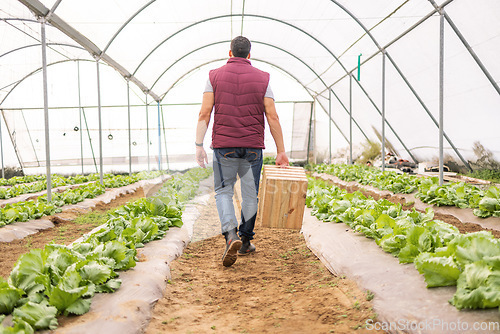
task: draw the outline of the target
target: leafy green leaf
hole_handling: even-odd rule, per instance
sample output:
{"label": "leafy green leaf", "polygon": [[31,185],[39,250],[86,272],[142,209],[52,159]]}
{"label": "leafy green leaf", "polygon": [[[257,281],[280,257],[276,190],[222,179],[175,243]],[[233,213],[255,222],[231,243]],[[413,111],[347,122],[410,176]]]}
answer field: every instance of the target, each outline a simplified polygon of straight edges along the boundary
{"label": "leafy green leaf", "polygon": [[497,210],[497,207],[500,207],[500,202],[499,200],[494,198],[484,197],[479,203],[479,209],[490,212],[493,212]]}
{"label": "leafy green leaf", "polygon": [[414,259],[421,253],[418,247],[414,244],[407,242],[405,246],[402,248],[398,254],[399,262],[402,263],[410,263],[414,262]]}
{"label": "leafy green leaf", "polygon": [[11,209],[6,210],[4,214],[5,216],[5,218],[8,223],[13,222],[17,220],[19,216],[19,211],[14,208],[9,208]]}
{"label": "leafy green leaf", "polygon": [[402,235],[386,235],[381,239],[379,244],[382,248],[385,251],[393,254],[396,255],[399,253],[400,249],[404,247],[405,245],[406,240],[406,236]]}
{"label": "leafy green leaf", "polygon": [[89,281],[95,284],[101,284],[107,281],[111,276],[112,272],[111,268],[105,265],[100,264],[94,261],[92,261],[82,266],[78,271],[81,276],[83,280]]}
{"label": "leafy green leaf", "polygon": [[41,249],[34,249],[27,253],[21,256],[16,263],[12,271],[9,279],[13,286],[23,290],[27,293],[41,291],[45,288],[43,285],[36,282],[36,278],[45,274],[44,270],[45,254]]}
{"label": "leafy green leaf", "polygon": [[79,299],[78,299],[66,308],[65,313],[65,314],[69,314],[80,315],[87,313],[90,309],[91,303],[91,299],[89,298],[85,299],[81,298]]}
{"label": "leafy green leaf", "polygon": [[0,334],[33,334],[34,330],[30,324],[25,321],[21,319],[17,319],[15,322],[13,327],[2,327],[0,324]]}
{"label": "leafy green leaf", "polygon": [[114,260],[117,264],[124,260],[126,257],[127,248],[123,243],[116,241],[111,241],[106,243],[105,243],[104,247],[102,251],[102,256],[110,258]]}
{"label": "leafy green leaf", "polygon": [[96,292],[110,293],[113,292],[118,289],[121,285],[121,280],[117,279],[110,279],[110,280],[103,284],[96,286]]}
{"label": "leafy green leaf", "polygon": [[[58,312],[64,312],[66,315],[70,313],[79,314],[84,313],[89,310],[82,307],[87,305],[78,301],[87,293],[89,286],[85,285],[81,285],[82,280],[79,274],[74,269],[68,269],[60,283],[51,290],[47,295],[49,298],[49,303],[57,308]],[[75,310],[82,313],[74,313]]]}
{"label": "leafy green leaf", "polygon": [[500,306],[500,271],[494,270],[484,261],[477,261],[466,266],[464,271],[458,280],[457,285],[457,291],[450,302],[459,309],[466,308],[491,308]]}
{"label": "leafy green leaf", "polygon": [[47,305],[41,304],[36,304],[32,302],[28,302],[20,307],[15,309],[13,313],[13,317],[14,321],[22,320],[26,322],[32,326],[36,330],[49,329],[53,329],[57,328],[58,323],[56,318],[57,310],[55,307]]}
{"label": "leafy green leaf", "polygon": [[432,256],[431,253],[421,253],[415,260],[415,265],[418,271],[423,274],[428,287],[435,287],[455,285],[461,272],[457,265],[453,260],[452,257],[444,257]]}
{"label": "leafy green leaf", "polygon": [[482,260],[484,257],[488,257],[500,255],[500,245],[497,239],[495,239],[490,231],[479,231],[481,232],[470,233],[463,235],[459,235],[450,242],[449,246],[455,250],[455,255],[458,262],[464,265],[470,263]]}
{"label": "leafy green leaf", "polygon": [[19,289],[9,286],[9,284],[0,277],[0,314],[10,314],[13,310],[16,304],[21,298],[23,291]]}

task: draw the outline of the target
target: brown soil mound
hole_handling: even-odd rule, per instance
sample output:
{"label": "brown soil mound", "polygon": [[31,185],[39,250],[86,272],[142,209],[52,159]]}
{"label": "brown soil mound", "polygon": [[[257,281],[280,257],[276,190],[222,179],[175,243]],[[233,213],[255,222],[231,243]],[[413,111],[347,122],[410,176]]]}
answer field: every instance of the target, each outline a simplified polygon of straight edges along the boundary
{"label": "brown soil mound", "polygon": [[[256,228],[256,252],[246,256],[240,256],[235,264],[228,268],[223,267],[221,258],[224,250],[224,239],[221,235],[190,244],[182,256],[171,264],[172,275],[163,298],[155,306],[152,319],[146,331],[147,334],[166,333],[351,333],[355,330],[359,333],[371,332],[363,328],[370,319],[376,317],[370,301],[374,296],[368,291],[360,291],[353,281],[332,275],[306,246],[303,236],[297,231],[291,230]],[[212,219],[218,218],[212,215]]]}

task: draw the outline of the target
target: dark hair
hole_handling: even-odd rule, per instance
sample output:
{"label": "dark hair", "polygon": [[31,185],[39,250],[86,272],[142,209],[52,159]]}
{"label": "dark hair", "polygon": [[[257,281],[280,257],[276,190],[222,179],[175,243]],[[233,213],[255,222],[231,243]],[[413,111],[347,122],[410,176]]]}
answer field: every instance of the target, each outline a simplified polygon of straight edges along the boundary
{"label": "dark hair", "polygon": [[247,38],[242,36],[239,36],[234,38],[231,42],[231,50],[234,57],[237,57],[246,58],[250,52],[251,47],[251,43],[250,42]]}

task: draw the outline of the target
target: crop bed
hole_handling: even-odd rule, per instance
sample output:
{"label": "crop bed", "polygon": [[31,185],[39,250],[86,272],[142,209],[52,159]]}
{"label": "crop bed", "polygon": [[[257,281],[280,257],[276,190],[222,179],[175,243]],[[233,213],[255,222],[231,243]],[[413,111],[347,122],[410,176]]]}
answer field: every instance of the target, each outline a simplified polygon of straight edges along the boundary
{"label": "crop bed", "polygon": [[[481,311],[485,314],[475,313],[478,319],[494,319],[499,326],[500,286],[498,279],[500,275],[500,243],[498,239],[500,227],[500,219],[493,217],[485,219],[491,228],[486,230],[477,212],[486,208],[484,202],[495,203],[491,208],[492,216],[497,216],[496,192],[499,188],[491,187],[485,191],[463,191],[469,187],[452,183],[441,187],[435,186],[431,192],[428,185],[435,181],[424,178],[419,179],[393,173],[387,177],[378,171],[365,173],[366,168],[343,166],[319,166],[315,170],[329,172],[335,176],[324,174],[314,174],[317,178],[310,181],[307,203],[312,209],[308,211],[323,222],[343,223],[352,229],[356,235],[364,235],[386,252],[398,258],[400,264],[412,263],[424,280],[428,288],[457,286],[443,295],[443,290],[428,289],[431,293],[436,290],[437,302],[448,301],[458,309],[497,309],[496,314],[491,311]],[[440,206],[469,198],[482,205],[474,210],[475,220],[480,224],[472,224],[460,218],[466,217],[471,218],[473,205],[453,209],[454,215],[441,214],[438,219],[433,212],[442,208],[430,205],[424,208],[421,194],[445,192],[455,193],[455,201],[439,201]],[[358,243],[355,239],[338,236],[327,242],[342,243],[344,248],[349,246],[349,242]],[[412,271],[404,267],[407,276],[403,275],[397,279],[412,280],[416,278]],[[443,309],[461,319],[473,313],[456,314],[443,304]],[[334,246],[321,249],[325,253],[335,252],[340,257],[340,250]],[[346,265],[326,254],[338,269]],[[394,192],[401,193],[405,188],[416,195],[395,195]],[[388,259],[370,260],[386,267]],[[367,264],[363,263],[367,271],[378,269]],[[382,191],[373,188],[387,189],[395,186],[391,191]],[[333,230],[322,234],[339,233]],[[413,201],[409,203],[405,201],[413,196]],[[477,231],[472,233],[463,233],[469,230]],[[367,175],[370,182],[362,178]],[[468,198],[466,194],[474,194]]]}
{"label": "crop bed", "polygon": [[483,218],[492,217],[500,217],[500,189],[492,184],[486,191],[481,188],[463,181],[446,183],[440,186],[439,181],[437,177],[418,177],[414,175],[402,174],[391,171],[383,171],[371,167],[355,165],[319,165],[315,167],[315,172],[333,175],[344,181],[355,181],[363,185],[370,185],[381,190],[388,190],[395,194],[401,193],[406,194],[414,193],[416,198],[419,198],[422,202],[437,206],[455,206],[459,208],[472,208],[474,215]]}
{"label": "crop bed", "polygon": [[[57,328],[57,314],[83,314],[89,310],[92,297],[97,293],[112,292],[120,286],[119,272],[135,266],[137,259],[137,249],[152,240],[161,239],[169,228],[182,225],[181,214],[183,203],[193,195],[200,177],[206,176],[206,172],[195,171],[170,179],[155,198],[143,198],[123,206],[110,213],[104,225],[71,245],[49,244],[42,249],[32,249],[18,259],[7,280],[0,279],[0,313],[12,315],[7,323],[14,327],[0,328],[0,333],[31,333],[36,330]],[[130,183],[125,179],[112,181],[111,185],[118,186]],[[5,320],[3,315],[0,320]]]}
{"label": "crop bed", "polygon": [[[51,215],[61,211],[60,207],[69,204],[74,204],[82,202],[88,198],[93,198],[104,193],[106,189],[122,187],[142,180],[155,178],[162,174],[158,172],[152,172],[148,173],[142,172],[127,176],[106,174],[103,180],[103,184],[97,183],[98,175],[94,174],[87,176],[78,176],[65,178],[58,176],[54,177],[53,185],[55,189],[69,185],[82,184],[79,186],[62,189],[54,192],[50,203],[47,202],[47,195],[43,190],[47,188],[47,181],[39,181],[27,185],[23,184],[17,185],[10,188],[0,188],[0,190],[7,189],[7,193],[12,196],[0,198],[6,198],[17,197],[25,193],[39,192],[38,196],[34,196],[27,200],[11,201],[3,205],[0,209],[0,227],[17,222],[24,222],[33,219],[37,219],[47,215]],[[23,189],[14,189],[19,186],[23,186]]]}

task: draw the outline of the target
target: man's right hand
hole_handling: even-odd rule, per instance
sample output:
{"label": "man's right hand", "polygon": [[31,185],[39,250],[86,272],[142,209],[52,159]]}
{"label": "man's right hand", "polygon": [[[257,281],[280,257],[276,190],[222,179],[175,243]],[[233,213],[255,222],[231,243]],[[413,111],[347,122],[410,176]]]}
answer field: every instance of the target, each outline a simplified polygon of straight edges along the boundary
{"label": "man's right hand", "polygon": [[206,153],[203,147],[201,146],[196,146],[196,160],[199,166],[203,168],[206,168],[205,162],[206,163],[208,164],[208,158]]}
{"label": "man's right hand", "polygon": [[287,156],[285,152],[280,152],[282,153],[278,153],[276,157],[276,165],[280,166],[281,167],[285,167],[289,166],[289,161]]}

